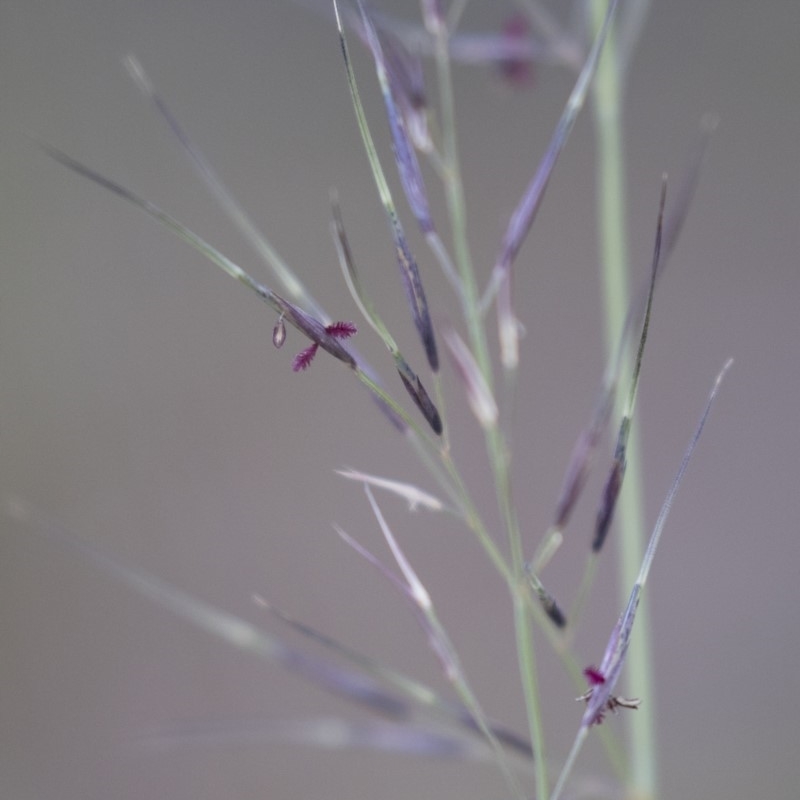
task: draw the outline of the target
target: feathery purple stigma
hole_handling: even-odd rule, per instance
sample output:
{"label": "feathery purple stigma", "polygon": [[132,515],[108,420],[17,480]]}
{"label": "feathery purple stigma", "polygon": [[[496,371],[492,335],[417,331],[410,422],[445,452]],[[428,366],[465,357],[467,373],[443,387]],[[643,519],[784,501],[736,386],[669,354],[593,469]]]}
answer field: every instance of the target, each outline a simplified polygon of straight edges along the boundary
{"label": "feathery purple stigma", "polygon": [[583,673],[590,685],[593,686],[604,684],[606,680],[604,675],[594,666],[589,666],[584,669]]}
{"label": "feathery purple stigma", "polygon": [[319,346],[315,343],[298,353],[293,360],[292,365],[292,371],[297,372],[302,371],[308,368],[316,354]]}
{"label": "feathery purple stigma", "polygon": [[335,338],[340,339],[346,339],[357,333],[357,327],[353,322],[347,321],[336,321],[325,327],[326,332]]}
{"label": "feathery purple stigma", "polygon": [[[337,321],[325,326],[325,333],[335,339],[346,339],[357,333],[357,327],[354,322],[346,321]],[[292,363],[292,370],[295,372],[303,371],[309,367],[315,356],[319,347],[319,343],[314,342],[295,356]],[[273,334],[273,342],[276,338]]]}

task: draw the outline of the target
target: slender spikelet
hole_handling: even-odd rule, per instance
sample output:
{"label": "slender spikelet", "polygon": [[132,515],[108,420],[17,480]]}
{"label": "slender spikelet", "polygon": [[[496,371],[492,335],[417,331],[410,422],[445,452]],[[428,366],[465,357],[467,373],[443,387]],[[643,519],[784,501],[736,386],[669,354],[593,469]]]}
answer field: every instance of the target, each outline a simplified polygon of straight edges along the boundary
{"label": "slender spikelet", "polygon": [[511,217],[497,257],[484,303],[488,303],[494,295],[504,275],[511,267],[535,219],[554,168],[584,103],[593,77],[612,21],[617,10],[618,0],[611,0],[602,26],[597,35],[567,102],[545,154]]}
{"label": "slender spikelet", "polygon": [[612,403],[607,403],[600,413],[595,414],[591,424],[580,435],[573,448],[564,477],[560,494],[557,502],[553,528],[561,531],[566,525],[587,480],[591,459],[595,451],[607,419],[610,414]]}
{"label": "slender spikelet", "polygon": [[429,132],[427,111],[428,107],[427,94],[424,83],[424,74],[421,60],[418,54],[411,53],[402,41],[389,30],[377,28],[377,32],[385,58],[385,63],[393,96],[400,110],[411,140],[416,148],[425,154],[433,151],[433,143]]}
{"label": "slender spikelet", "polygon": [[[274,295],[276,302],[281,313],[287,321],[311,339],[313,351],[308,358],[309,364],[317,347],[321,347],[335,357],[352,368],[356,368],[356,361],[349,351],[341,344],[340,339],[349,337],[357,331],[352,323],[334,323],[327,326],[298,307],[278,296]],[[345,325],[349,331],[344,336],[339,331],[337,326]]]}
{"label": "slender spikelet", "polygon": [[351,296],[365,319],[382,340],[389,351],[393,355],[399,351],[398,345],[383,321],[366,291],[361,280],[345,228],[341,210],[336,193],[331,192],[331,232],[336,248],[342,273]]}
{"label": "slender spikelet", "polygon": [[395,356],[395,366],[406,390],[436,435],[441,435],[443,431],[443,424],[438,410],[417,375],[410,367],[402,356],[398,352]]}
{"label": "slender spikelet", "polygon": [[362,284],[348,240],[337,199],[332,197],[332,232],[336,245],[340,263],[345,280],[351,295],[367,321],[373,329],[381,338],[391,354],[406,389],[435,433],[441,435],[443,428],[439,413],[417,375],[410,367],[403,356],[394,338],[379,315]]}
{"label": "slender spikelet", "polygon": [[455,369],[465,389],[468,402],[473,413],[483,428],[487,430],[496,426],[498,418],[498,409],[497,404],[470,350],[454,329],[446,329],[443,335]]}
{"label": "slender spikelet", "polygon": [[337,1],[333,0],[338,32],[351,96],[359,127],[375,182],[390,225],[395,247],[395,254],[411,311],[412,318],[421,340],[431,369],[437,372],[439,365],[439,361],[432,324],[418,266],[410,251],[403,228],[398,216],[369,128],[358,91]]}
{"label": "slender spikelet", "polygon": [[417,264],[412,255],[407,243],[404,233],[396,216],[392,215],[391,220],[395,235],[396,258],[399,265],[414,323],[423,345],[431,370],[438,371],[439,362],[433,327],[428,308],[427,301]]}
{"label": "slender spikelet", "polygon": [[553,594],[546,589],[536,574],[531,563],[525,565],[525,572],[530,586],[533,592],[540,602],[542,608],[547,616],[557,627],[562,629],[566,627],[567,621],[565,614],[557,602]]}
{"label": "slender spikelet", "polygon": [[[348,338],[358,332],[355,324],[351,322],[339,321],[325,326],[325,333],[335,340],[339,340]],[[319,342],[315,342],[310,346],[299,352],[293,361],[292,367],[295,372],[304,370],[310,366],[319,346]],[[273,343],[275,343],[275,332],[273,332]]]}
{"label": "slender spikelet", "polygon": [[612,466],[604,488],[600,507],[597,514],[594,537],[592,543],[592,550],[596,553],[600,551],[606,538],[612,519],[617,500],[621,489],[627,465],[627,447],[646,340],[649,328],[656,277],[660,261],[665,201],[666,197],[667,179],[665,174],[662,180],[662,187],[661,191],[648,297],[629,393],[622,417]]}
{"label": "slender spikelet", "polygon": [[[404,117],[399,111],[396,101],[396,95],[403,93],[403,86],[392,85],[387,67],[385,55],[375,28],[364,8],[363,3],[359,0],[359,7],[368,45],[372,53],[389,123],[397,169],[408,203],[423,234],[427,234],[435,230],[421,169],[407,129]],[[403,62],[398,58],[398,68]]]}

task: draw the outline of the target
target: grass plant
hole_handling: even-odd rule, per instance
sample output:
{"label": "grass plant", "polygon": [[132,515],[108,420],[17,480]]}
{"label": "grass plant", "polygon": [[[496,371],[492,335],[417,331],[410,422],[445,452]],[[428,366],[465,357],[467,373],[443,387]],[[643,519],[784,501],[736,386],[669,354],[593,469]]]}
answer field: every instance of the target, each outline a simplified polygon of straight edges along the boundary
{"label": "grass plant", "polygon": [[[369,722],[323,719],[277,725],[271,735],[311,746],[372,747],[380,750],[492,761],[503,783],[497,795],[516,799],[578,796],[570,780],[583,743],[591,734],[601,736],[620,797],[658,797],[650,626],[639,603],[669,510],[729,363],[720,372],[650,536],[645,527],[634,412],[651,314],[658,314],[655,289],[687,214],[700,166],[701,147],[675,191],[666,179],[653,192],[654,245],[649,269],[638,276],[642,287],[632,292],[627,244],[622,127],[625,76],[648,5],[644,0],[577,3],[568,22],[536,0],[519,0],[517,15],[501,34],[464,35],[459,28],[466,1],[421,0],[421,22],[408,24],[374,11],[364,3],[332,0],[331,42],[341,47],[346,83],[395,254],[399,278],[424,358],[402,352],[358,268],[337,197],[331,196],[331,231],[343,276],[362,319],[335,321],[252,221],[184,131],[134,56],[124,59],[132,79],[170,129],[220,206],[262,257],[272,276],[265,282],[255,278],[165,211],[49,144],[42,145],[54,159],[148,214],[257,295],[275,314],[273,345],[283,347],[289,325],[308,341],[290,364],[294,372],[313,370],[313,360],[330,355],[350,371],[376,403],[375,425],[388,423],[419,458],[420,474],[414,484],[386,476],[341,468],[340,476],[364,486],[365,498],[396,565],[386,564],[362,543],[367,534],[336,529],[343,542],[374,567],[407,604],[451,689],[440,692],[309,626],[260,597],[259,602],[281,624],[308,641],[308,650],[288,645],[282,639],[86,545],[20,502],[11,511],[46,536],[79,549],[89,560],[131,588],[229,644],[285,668],[366,710]],[[554,509],[552,527],[537,540],[523,534],[515,499],[513,399],[522,365],[520,302],[512,285],[518,256],[527,241],[576,119],[590,103],[597,140],[597,202],[607,363],[589,423],[577,438]],[[493,266],[474,263],[456,117],[453,71],[462,60],[482,63],[516,82],[532,62],[559,66],[574,74],[574,84],[554,132],[510,218]],[[455,516],[484,550],[488,569],[506,588],[515,637],[520,693],[528,724],[523,734],[491,717],[435,605],[436,588],[425,586],[380,509],[380,492],[398,495],[414,510]],[[583,666],[576,655],[576,620],[591,590],[594,568],[613,525],[620,564],[621,614],[598,666]],[[587,565],[578,598],[567,598],[545,578],[595,461],[610,461],[593,539],[587,541]],[[548,744],[539,681],[539,648],[553,648],[586,704],[570,755],[554,753]],[[455,460],[448,405],[466,401],[484,438],[484,457],[493,481],[496,509],[481,509],[467,488],[463,464]],[[357,74],[350,51],[359,40],[371,54],[392,141],[394,165],[382,164],[358,87],[371,76]],[[445,323],[432,313],[419,262],[437,263],[451,291],[455,320]],[[388,352],[388,361],[371,366],[353,345],[355,334],[378,336]],[[434,176],[445,199],[444,221],[436,220],[425,183]],[[449,398],[440,371],[452,367],[464,398]],[[414,254],[404,222],[406,216],[428,246],[425,255]],[[615,689],[625,666],[639,698],[619,697]],[[615,450],[609,459],[600,452],[610,426],[618,425]],[[629,748],[621,746],[618,730],[630,725]],[[491,530],[488,520],[497,511],[503,531]],[[600,724],[617,710],[623,712],[613,726]],[[705,120],[701,139],[704,144],[714,123]],[[425,77],[435,80],[435,93],[427,91]]]}

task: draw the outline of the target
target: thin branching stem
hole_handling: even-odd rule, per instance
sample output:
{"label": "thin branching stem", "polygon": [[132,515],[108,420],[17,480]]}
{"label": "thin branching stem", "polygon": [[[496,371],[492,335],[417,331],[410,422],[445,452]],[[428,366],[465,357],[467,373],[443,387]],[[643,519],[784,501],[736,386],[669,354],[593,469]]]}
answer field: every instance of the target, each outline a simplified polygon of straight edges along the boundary
{"label": "thin branching stem", "polygon": [[[442,154],[445,166],[444,183],[454,243],[454,249],[464,294],[463,312],[474,357],[487,385],[492,391],[493,381],[491,363],[478,290],[468,242],[465,196],[461,177],[452,80],[447,31],[444,26],[438,26],[436,38],[436,60],[442,120]],[[502,434],[496,426],[486,430],[487,448],[494,476],[497,497],[508,538],[512,564],[512,579],[509,583],[514,611],[517,651],[536,770],[537,796],[545,797],[548,790],[546,766],[530,616],[524,597],[529,593],[524,583],[524,561],[520,534],[511,494],[509,454]]]}
{"label": "thin branching stem", "polygon": [[452,77],[448,40],[448,32],[445,26],[439,26],[436,37],[436,59],[441,115],[443,176],[446,199],[450,218],[456,263],[462,286],[462,308],[475,358],[488,385],[492,387],[491,364],[487,342],[479,308],[479,294],[467,234],[467,212],[459,159]]}

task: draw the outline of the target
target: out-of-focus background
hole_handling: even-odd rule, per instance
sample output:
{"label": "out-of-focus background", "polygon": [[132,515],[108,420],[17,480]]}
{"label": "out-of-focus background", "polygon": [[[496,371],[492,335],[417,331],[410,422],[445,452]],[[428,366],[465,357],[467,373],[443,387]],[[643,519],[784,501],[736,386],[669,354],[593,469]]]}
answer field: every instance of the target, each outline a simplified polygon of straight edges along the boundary
{"label": "out-of-focus background", "polygon": [[[51,161],[26,136],[41,137],[162,206],[262,279],[269,275],[222,214],[120,64],[125,53],[135,52],[193,138],[279,250],[335,318],[359,319],[338,271],[329,232],[329,189],[337,187],[354,251],[374,298],[413,364],[423,367],[350,105],[336,34],[329,19],[289,2],[6,2],[0,4],[0,238],[2,249],[0,308],[0,494],[25,501],[82,541],[300,644],[251,601],[257,591],[299,618],[447,692],[411,614],[388,584],[337,540],[332,521],[381,554],[385,552],[362,492],[332,472],[345,465],[436,488],[347,371],[323,354],[306,374],[291,373],[291,356],[305,344],[292,329],[283,351],[271,347],[274,314],[235,282],[133,208]],[[653,523],[717,371],[730,355],[736,359],[668,523],[647,591],[656,656],[657,712],[663,798],[796,797],[800,427],[797,414],[800,193],[797,3],[654,2],[632,69],[626,119],[631,255],[638,280],[647,274],[661,171],[680,176],[706,110],[721,116],[684,234],[657,292],[637,407],[649,526]],[[0,527],[0,797],[19,800],[327,798],[501,798],[505,790],[493,767],[376,754],[325,752],[278,742],[222,740],[158,751],[153,738],[177,724],[207,727],[326,716],[361,718],[342,702],[189,626],[99,571],[75,553],[3,517]],[[544,208],[518,261],[515,304],[527,330],[516,408],[515,490],[530,551],[548,526],[569,449],[590,411],[603,366],[594,212],[594,143],[589,115],[583,115],[557,169]],[[515,90],[486,67],[456,70],[456,95],[475,264],[484,280],[513,206],[542,154],[573,80],[564,70],[538,69],[533,84]],[[389,521],[430,589],[487,711],[520,730],[525,729],[507,594],[468,533],[453,518],[408,513],[393,497],[379,498]],[[454,453],[489,520],[495,519],[480,438],[447,363],[444,368]],[[580,718],[573,690],[543,639],[539,649],[548,745],[555,761],[563,758]],[[607,450],[564,545],[545,576],[569,606],[582,573]],[[575,636],[580,658],[596,663],[620,608],[612,546],[598,573],[593,603]],[[428,251],[413,237],[436,321],[456,318],[456,306]],[[387,133],[371,66],[353,37],[359,79],[377,134]],[[513,6],[472,0],[464,30],[499,30]],[[399,398],[403,396],[385,352],[364,324],[356,341]],[[605,787],[608,774],[596,742],[589,742],[575,775]],[[417,4],[395,2],[380,7],[412,20]],[[437,219],[444,220],[442,196],[431,187]]]}

